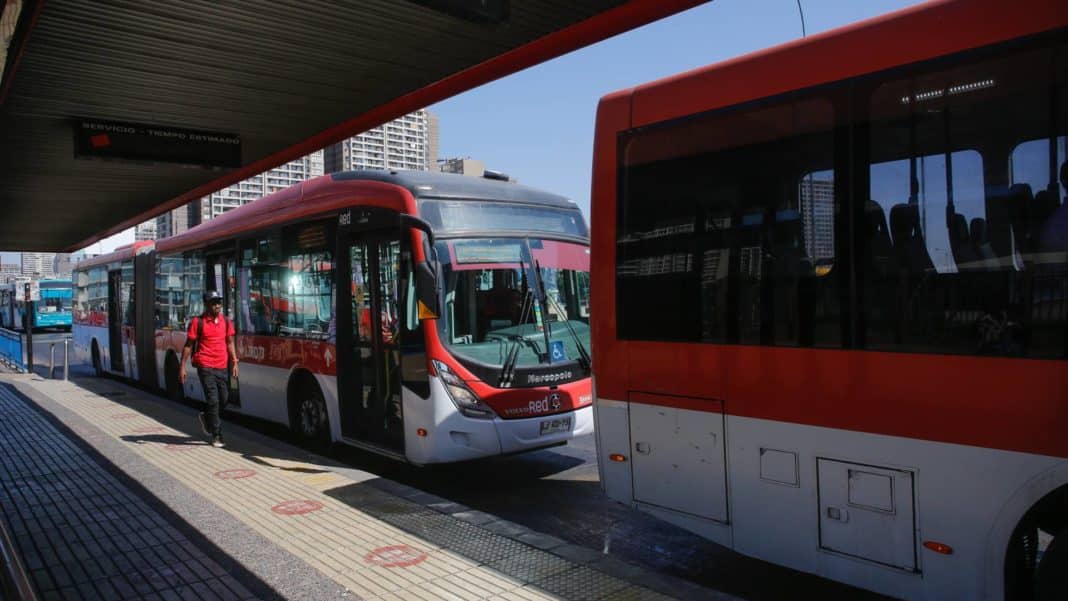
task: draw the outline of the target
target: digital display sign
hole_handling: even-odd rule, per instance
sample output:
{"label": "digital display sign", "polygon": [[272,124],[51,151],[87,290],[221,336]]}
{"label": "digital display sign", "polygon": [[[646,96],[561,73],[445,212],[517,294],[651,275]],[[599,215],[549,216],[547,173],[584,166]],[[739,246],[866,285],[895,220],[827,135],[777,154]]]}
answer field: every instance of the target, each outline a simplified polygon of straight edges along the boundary
{"label": "digital display sign", "polygon": [[74,124],[75,156],[79,158],[101,158],[153,162],[162,162],[211,167],[226,167],[235,168],[241,166],[241,138],[236,134],[143,124],[106,121],[91,119],[79,119]]}

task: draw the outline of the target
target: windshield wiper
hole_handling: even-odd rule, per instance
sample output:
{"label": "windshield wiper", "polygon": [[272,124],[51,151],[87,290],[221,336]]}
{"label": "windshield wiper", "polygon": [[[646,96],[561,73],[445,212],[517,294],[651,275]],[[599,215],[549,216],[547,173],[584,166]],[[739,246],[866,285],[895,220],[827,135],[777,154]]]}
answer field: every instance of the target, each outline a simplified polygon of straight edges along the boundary
{"label": "windshield wiper", "polygon": [[[539,296],[538,301],[543,313],[542,318],[543,329],[545,344],[545,354],[547,363],[551,364],[552,360],[551,345],[551,327],[550,323],[546,291],[540,269],[540,263],[532,260],[534,266],[535,284],[539,292]],[[528,242],[527,240],[529,250],[529,239]]]}
{"label": "windshield wiper", "polygon": [[[586,348],[571,323],[570,319],[564,319],[565,325],[577,347],[580,357],[578,360],[583,369],[588,372],[592,363],[591,358]],[[565,315],[566,313],[556,300],[548,297],[559,314]]]}
{"label": "windshield wiper", "polygon": [[528,317],[533,305],[533,291],[528,288],[527,292],[523,299],[518,326],[515,334],[509,338],[510,342],[500,374],[498,382],[498,388],[506,388],[511,386],[515,368],[522,345],[526,343],[525,338],[522,333],[522,327]]}

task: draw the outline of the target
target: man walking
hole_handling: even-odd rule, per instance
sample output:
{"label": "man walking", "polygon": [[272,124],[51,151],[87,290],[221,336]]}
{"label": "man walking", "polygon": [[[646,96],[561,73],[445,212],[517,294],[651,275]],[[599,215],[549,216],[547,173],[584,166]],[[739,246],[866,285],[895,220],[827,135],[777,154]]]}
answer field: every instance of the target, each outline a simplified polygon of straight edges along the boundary
{"label": "man walking", "polygon": [[208,410],[199,414],[199,421],[205,434],[211,436],[213,446],[217,448],[223,447],[220,412],[228,400],[229,391],[228,364],[234,379],[238,379],[238,362],[234,342],[235,331],[232,323],[222,312],[222,298],[218,291],[209,291],[203,294],[204,306],[203,314],[191,320],[179,368],[179,380],[184,384],[186,379],[185,362],[192,354],[192,365],[197,368]]}

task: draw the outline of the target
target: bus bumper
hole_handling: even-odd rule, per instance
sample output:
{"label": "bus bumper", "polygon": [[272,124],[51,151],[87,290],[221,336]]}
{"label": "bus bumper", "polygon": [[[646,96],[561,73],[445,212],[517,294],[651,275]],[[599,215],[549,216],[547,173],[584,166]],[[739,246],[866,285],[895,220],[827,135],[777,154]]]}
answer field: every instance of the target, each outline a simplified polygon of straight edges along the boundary
{"label": "bus bumper", "polygon": [[[592,433],[594,429],[593,410],[591,405],[571,412],[542,417],[506,420],[496,419],[495,423],[500,440],[501,453],[509,453],[522,451],[564,443],[573,438]],[[542,423],[555,421],[571,417],[570,429],[546,434],[542,434]]]}

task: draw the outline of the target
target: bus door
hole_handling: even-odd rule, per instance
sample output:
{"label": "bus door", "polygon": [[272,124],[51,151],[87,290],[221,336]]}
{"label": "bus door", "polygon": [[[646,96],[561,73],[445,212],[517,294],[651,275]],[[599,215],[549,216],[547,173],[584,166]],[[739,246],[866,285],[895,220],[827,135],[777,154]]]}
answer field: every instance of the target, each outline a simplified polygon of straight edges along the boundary
{"label": "bus door", "polygon": [[400,228],[395,226],[379,229],[339,232],[337,317],[338,385],[341,437],[399,452],[404,452],[403,417],[401,383],[401,355],[399,346],[401,249]]}
{"label": "bus door", "polygon": [[156,365],[156,343],[155,334],[158,316],[153,310],[156,301],[155,292],[155,255],[151,252],[138,253],[134,260],[135,267],[133,272],[135,281],[133,290],[134,294],[134,336],[136,352],[137,371],[140,382],[151,389],[158,388],[158,377]]}
{"label": "bus door", "polygon": [[122,297],[122,272],[118,270],[108,272],[108,287],[107,291],[108,313],[108,322],[110,365],[112,371],[125,373],[123,355],[123,343],[122,328],[123,324]]}
{"label": "bus door", "polygon": [[[216,290],[223,296],[223,314],[233,323],[236,333],[237,327],[237,314],[238,310],[236,288],[236,262],[232,249],[219,253],[210,253],[206,255],[207,263],[206,273],[208,280],[205,290]],[[228,404],[240,407],[239,380],[230,377],[230,394]]]}

